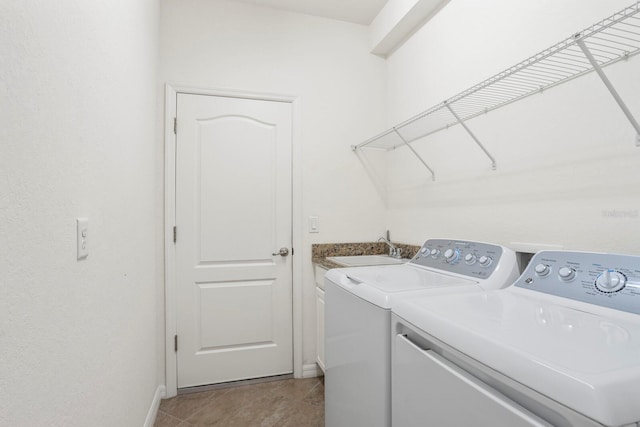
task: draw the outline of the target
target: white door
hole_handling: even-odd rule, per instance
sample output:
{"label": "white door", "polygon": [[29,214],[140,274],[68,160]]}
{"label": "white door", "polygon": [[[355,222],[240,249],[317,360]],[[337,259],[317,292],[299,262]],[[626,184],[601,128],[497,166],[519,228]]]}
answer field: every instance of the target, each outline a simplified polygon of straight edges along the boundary
{"label": "white door", "polygon": [[205,95],[177,94],[176,181],[176,281],[178,350],[177,355],[177,383],[179,388],[290,373],[292,368],[292,272],[291,249],[291,166],[292,108],[291,103]]}

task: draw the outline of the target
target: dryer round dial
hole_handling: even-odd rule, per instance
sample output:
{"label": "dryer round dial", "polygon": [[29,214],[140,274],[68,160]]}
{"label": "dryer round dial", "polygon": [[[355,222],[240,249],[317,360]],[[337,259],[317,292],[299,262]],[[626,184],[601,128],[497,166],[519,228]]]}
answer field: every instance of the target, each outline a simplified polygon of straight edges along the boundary
{"label": "dryer round dial", "polygon": [[564,281],[570,281],[574,279],[576,275],[576,273],[574,269],[566,266],[559,269],[558,274],[559,278]]}
{"label": "dryer round dial", "polygon": [[459,259],[460,255],[460,250],[456,248],[455,249],[449,248],[444,252],[444,256],[447,263],[453,263],[457,261]]}
{"label": "dryer round dial", "polygon": [[541,263],[540,263],[535,266],[535,274],[541,277],[547,276],[549,274],[551,270],[549,266],[545,264]]}
{"label": "dryer round dial", "polygon": [[493,260],[493,258],[489,256],[484,256],[483,254],[478,260],[481,266],[486,267],[490,266],[492,264]]}
{"label": "dryer round dial", "polygon": [[476,255],[471,253],[468,253],[464,258],[465,263],[471,265],[475,263],[477,259]]}
{"label": "dryer round dial", "polygon": [[435,248],[433,249],[431,249],[430,254],[432,258],[436,258],[439,254],[440,252],[441,251]]}
{"label": "dryer round dial", "polygon": [[624,274],[614,270],[607,269],[596,278],[595,284],[596,288],[602,292],[611,293],[616,292],[624,288],[626,284],[627,280],[626,276]]}

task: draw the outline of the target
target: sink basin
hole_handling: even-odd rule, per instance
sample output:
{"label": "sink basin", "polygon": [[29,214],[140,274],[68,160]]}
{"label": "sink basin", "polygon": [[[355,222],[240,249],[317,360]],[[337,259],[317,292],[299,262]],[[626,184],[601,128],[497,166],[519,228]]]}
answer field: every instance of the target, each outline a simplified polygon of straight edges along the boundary
{"label": "sink basin", "polygon": [[355,256],[342,256],[328,257],[325,259],[347,267],[381,265],[401,264],[408,261],[408,259],[400,259],[391,257],[387,255],[359,255]]}

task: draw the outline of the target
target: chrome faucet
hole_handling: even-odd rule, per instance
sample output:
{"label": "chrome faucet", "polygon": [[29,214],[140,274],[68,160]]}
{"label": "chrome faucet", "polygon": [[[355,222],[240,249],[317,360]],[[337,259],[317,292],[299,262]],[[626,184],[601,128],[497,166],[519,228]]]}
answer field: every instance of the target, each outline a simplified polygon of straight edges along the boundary
{"label": "chrome faucet", "polygon": [[390,242],[387,238],[383,237],[378,238],[378,242],[382,241],[389,246],[389,256],[395,258],[401,258],[401,248],[398,248]]}

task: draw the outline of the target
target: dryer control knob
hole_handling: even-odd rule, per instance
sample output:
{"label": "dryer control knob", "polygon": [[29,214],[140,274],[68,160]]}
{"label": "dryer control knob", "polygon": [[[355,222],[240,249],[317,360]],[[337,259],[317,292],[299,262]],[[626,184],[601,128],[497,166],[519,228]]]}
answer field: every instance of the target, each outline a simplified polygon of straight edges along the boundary
{"label": "dryer control knob", "polygon": [[563,267],[558,271],[558,275],[561,280],[566,281],[570,281],[575,278],[576,274],[575,270],[573,268],[567,267]]}
{"label": "dryer control knob", "polygon": [[614,270],[607,269],[597,277],[595,284],[597,289],[603,292],[611,293],[616,292],[623,289],[626,284],[627,279],[624,274]]}
{"label": "dryer control knob", "polygon": [[449,248],[444,252],[444,256],[447,263],[452,263],[456,262],[459,258],[460,257],[460,253],[459,249],[453,249]]}
{"label": "dryer control knob", "polygon": [[470,265],[474,264],[476,262],[477,258],[475,254],[468,253],[464,258],[465,262],[466,263]]}
{"label": "dryer control knob", "polygon": [[541,263],[540,263],[535,266],[535,274],[541,277],[547,276],[549,274],[551,270],[549,266],[545,264]]}
{"label": "dryer control knob", "polygon": [[439,255],[440,251],[439,250],[434,248],[430,252],[431,257],[435,258]]}
{"label": "dryer control knob", "polygon": [[490,266],[492,264],[493,260],[493,258],[489,256],[484,256],[483,254],[478,260],[481,266],[486,267]]}

